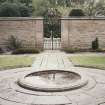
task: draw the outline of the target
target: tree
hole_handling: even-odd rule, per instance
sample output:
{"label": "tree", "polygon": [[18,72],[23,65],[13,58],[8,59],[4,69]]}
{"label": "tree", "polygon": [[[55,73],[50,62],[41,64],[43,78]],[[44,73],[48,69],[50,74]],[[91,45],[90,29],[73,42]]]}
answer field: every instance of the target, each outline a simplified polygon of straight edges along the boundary
{"label": "tree", "polygon": [[94,15],[95,4],[95,0],[90,0],[89,3],[90,1],[88,11],[88,15],[90,16]]}
{"label": "tree", "polygon": [[14,3],[10,4],[12,3],[4,2],[6,3],[2,3],[0,7],[0,16],[3,17],[20,17],[21,16],[19,10],[18,6]]}
{"label": "tree", "polygon": [[32,2],[34,10],[33,15],[36,16],[44,16],[45,12],[47,11],[50,6],[49,2],[47,1],[49,0],[33,0]]}
{"label": "tree", "polygon": [[20,4],[15,3],[5,2],[6,3],[2,3],[0,7],[0,16],[3,17],[28,17],[32,14],[30,14],[30,9],[24,5],[23,5],[19,3]]}
{"label": "tree", "polygon": [[102,11],[102,13],[105,8],[105,0],[96,0],[98,1],[94,0],[88,0],[84,5],[84,10],[88,17],[89,16],[96,16],[97,13],[101,13],[99,12]]}
{"label": "tree", "polygon": [[0,0],[1,3],[7,2],[14,3],[19,1],[17,0]]}
{"label": "tree", "polygon": [[0,4],[6,1],[7,0],[0,0]]}
{"label": "tree", "polygon": [[71,5],[71,0],[48,0],[50,3],[51,5],[52,3],[53,7],[61,6],[66,7],[70,7]]}
{"label": "tree", "polygon": [[29,17],[31,15],[30,10],[27,6],[20,4],[19,7],[19,9],[21,17]]}
{"label": "tree", "polygon": [[72,10],[69,15],[70,16],[85,16],[85,15],[82,9],[72,9]]}
{"label": "tree", "polygon": [[32,4],[32,0],[20,0],[21,3],[23,3],[28,7],[30,7],[30,4]]}
{"label": "tree", "polygon": [[96,11],[95,16],[105,16],[105,1],[104,0],[100,0],[100,1],[96,3]]}
{"label": "tree", "polygon": [[28,7],[30,7],[30,4],[32,4],[32,0],[0,0],[0,3],[8,2],[12,3],[16,3],[19,2],[24,4]]}

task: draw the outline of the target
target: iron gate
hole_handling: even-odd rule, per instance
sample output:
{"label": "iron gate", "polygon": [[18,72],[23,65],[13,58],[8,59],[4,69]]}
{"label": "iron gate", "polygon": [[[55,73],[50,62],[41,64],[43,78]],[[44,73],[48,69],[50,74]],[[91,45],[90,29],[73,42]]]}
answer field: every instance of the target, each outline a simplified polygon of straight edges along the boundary
{"label": "iron gate", "polygon": [[60,19],[61,15],[58,11],[57,9],[51,8],[49,9],[48,10],[45,15],[44,22],[44,49],[51,50],[57,50],[61,49],[61,20]]}

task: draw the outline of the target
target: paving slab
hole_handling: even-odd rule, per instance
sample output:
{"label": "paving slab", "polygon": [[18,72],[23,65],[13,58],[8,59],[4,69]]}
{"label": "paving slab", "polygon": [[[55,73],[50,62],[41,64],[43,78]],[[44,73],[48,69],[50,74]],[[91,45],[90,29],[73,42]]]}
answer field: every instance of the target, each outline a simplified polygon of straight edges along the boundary
{"label": "paving slab", "polygon": [[67,100],[69,99],[64,96],[37,96],[32,103],[32,104],[43,105],[62,105],[71,104],[73,103],[69,100]]}

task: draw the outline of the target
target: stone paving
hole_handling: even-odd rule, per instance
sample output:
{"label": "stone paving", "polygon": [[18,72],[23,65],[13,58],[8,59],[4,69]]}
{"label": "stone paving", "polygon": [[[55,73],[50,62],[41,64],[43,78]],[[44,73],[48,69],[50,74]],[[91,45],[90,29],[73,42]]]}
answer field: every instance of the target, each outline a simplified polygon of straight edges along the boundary
{"label": "stone paving", "polygon": [[[12,70],[1,71],[0,74],[0,105],[105,105],[105,72],[104,70],[90,69],[88,68],[74,67],[73,64],[66,58],[71,55],[68,55],[62,52],[45,52],[38,55],[37,56],[34,63],[33,62],[32,67],[28,68],[20,68]],[[89,77],[89,81],[88,84],[83,87],[79,89],[72,90],[63,92],[43,92],[33,91],[22,88],[18,86],[16,80],[17,82],[18,78],[26,74],[34,71],[45,70],[54,70],[52,69],[66,70],[70,70],[78,72],[81,72]]]}

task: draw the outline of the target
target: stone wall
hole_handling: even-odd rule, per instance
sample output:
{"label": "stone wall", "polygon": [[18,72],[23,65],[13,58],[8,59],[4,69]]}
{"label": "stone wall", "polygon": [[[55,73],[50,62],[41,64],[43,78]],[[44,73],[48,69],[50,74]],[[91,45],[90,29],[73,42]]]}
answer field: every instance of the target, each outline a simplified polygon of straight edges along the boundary
{"label": "stone wall", "polygon": [[15,38],[16,36],[18,40],[22,41],[22,45],[25,47],[33,47],[41,49],[43,49],[43,19],[41,18],[23,18],[17,17],[19,18],[0,18],[0,47],[5,47],[7,46],[7,42],[11,35],[15,36]]}
{"label": "stone wall", "polygon": [[91,48],[92,44],[92,41],[96,39],[96,36],[99,40],[99,44],[100,48],[105,48],[105,18],[100,18],[102,19],[98,18],[62,18],[61,21],[61,33],[62,39],[61,37],[62,42],[62,46],[63,50],[65,48],[76,48],[87,49]]}

